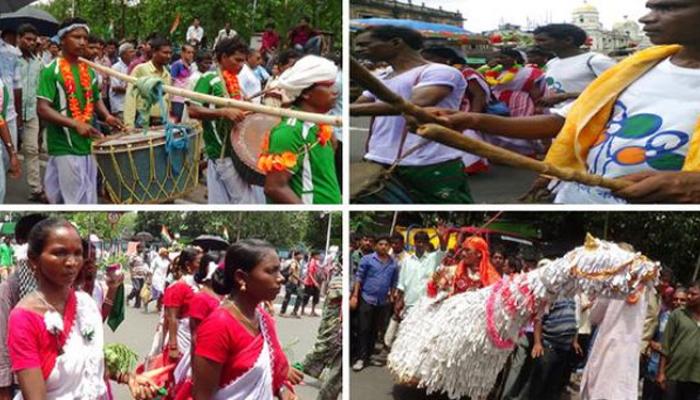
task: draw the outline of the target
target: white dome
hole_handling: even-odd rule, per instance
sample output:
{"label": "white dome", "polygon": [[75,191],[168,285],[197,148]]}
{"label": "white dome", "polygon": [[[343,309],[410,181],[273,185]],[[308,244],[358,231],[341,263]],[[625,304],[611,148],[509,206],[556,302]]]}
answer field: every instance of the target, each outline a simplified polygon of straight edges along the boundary
{"label": "white dome", "polygon": [[572,11],[576,14],[585,13],[598,13],[598,11],[596,7],[586,2],[584,2],[584,4],[576,8]]}

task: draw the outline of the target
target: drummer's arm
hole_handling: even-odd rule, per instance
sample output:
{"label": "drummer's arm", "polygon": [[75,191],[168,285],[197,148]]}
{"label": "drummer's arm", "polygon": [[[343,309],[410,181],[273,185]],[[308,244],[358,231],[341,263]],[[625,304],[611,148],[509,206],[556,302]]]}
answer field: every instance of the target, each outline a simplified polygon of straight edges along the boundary
{"label": "drummer's arm", "polygon": [[221,118],[225,118],[223,112],[224,108],[220,108],[212,109],[201,106],[189,101],[187,107],[188,115],[192,118],[200,120],[213,120]]}
{"label": "drummer's arm", "polygon": [[101,98],[96,102],[96,109],[99,115],[104,122],[108,125],[119,130],[124,130],[125,128],[123,122],[109,112]]}
{"label": "drummer's arm", "polygon": [[271,171],[266,174],[264,189],[265,195],[274,201],[274,203],[283,204],[301,204],[302,202],[300,198],[294,192],[289,185],[289,182],[292,176],[291,172],[285,171]]}
{"label": "drummer's arm", "polygon": [[[63,115],[54,109],[53,108],[48,100],[41,98],[37,98],[37,113],[40,119],[51,124],[62,126],[68,128],[76,129],[80,134],[81,132],[80,127],[88,125]],[[93,127],[89,132],[95,135],[99,133]]]}

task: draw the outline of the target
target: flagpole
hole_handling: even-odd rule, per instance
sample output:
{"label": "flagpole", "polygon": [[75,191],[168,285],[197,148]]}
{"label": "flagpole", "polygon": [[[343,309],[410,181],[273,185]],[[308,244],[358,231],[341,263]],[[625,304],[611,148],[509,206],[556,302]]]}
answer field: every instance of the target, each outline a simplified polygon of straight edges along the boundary
{"label": "flagpole", "polygon": [[325,256],[329,255],[328,254],[329,249],[330,245],[331,230],[332,224],[332,214],[330,211],[328,214],[329,221],[328,222],[327,234],[325,250]]}

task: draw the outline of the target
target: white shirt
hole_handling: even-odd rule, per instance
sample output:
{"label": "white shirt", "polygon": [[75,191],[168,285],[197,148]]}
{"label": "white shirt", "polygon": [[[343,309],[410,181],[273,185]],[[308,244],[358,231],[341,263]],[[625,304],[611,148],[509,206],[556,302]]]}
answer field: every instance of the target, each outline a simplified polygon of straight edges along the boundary
{"label": "white shirt", "polygon": [[[460,71],[447,65],[430,63],[426,65],[422,65],[400,74],[381,79],[389,89],[406,99],[410,99],[414,89],[429,86],[446,86],[452,89],[451,93],[439,102],[436,106],[449,109],[459,109],[466,87],[466,82]],[[383,164],[393,164],[396,160],[402,135],[406,125],[406,121],[403,116],[384,116],[375,118],[372,127],[372,133],[369,141],[368,152],[364,158]],[[432,165],[447,161],[461,159],[463,152],[440,144],[436,142],[429,142],[398,163],[403,166],[419,166]],[[403,154],[425,140],[414,134],[408,133],[403,148]],[[372,92],[366,91],[361,95],[369,98],[376,99]]]}
{"label": "white shirt", "polygon": [[[261,82],[259,80],[248,66],[247,64],[244,64],[238,74],[239,84],[244,97],[249,97],[258,93],[262,90]],[[256,98],[250,101],[257,104],[261,103],[260,102],[260,95]]]}
{"label": "white shirt", "polygon": [[168,266],[170,265],[170,259],[164,258],[157,256],[151,264],[151,272],[152,274],[151,283],[154,289],[155,289],[162,293],[164,291]]}
{"label": "white shirt", "polygon": [[196,43],[201,43],[204,33],[202,26],[196,27],[194,25],[190,25],[192,26],[189,26],[186,35],[186,42],[188,42],[188,44],[191,40],[195,40],[198,42]]}
{"label": "white shirt", "polygon": [[[628,87],[618,99],[606,130],[604,140],[590,149],[587,157],[588,173],[614,178],[643,171],[680,171],[689,148],[688,144],[700,116],[700,69],[681,68],[671,63],[669,58],[660,63]],[[622,199],[612,196],[609,190],[597,187],[591,187],[571,182],[564,182],[557,189],[556,203],[626,203]],[[571,107],[566,107],[556,113],[565,117]]]}
{"label": "white shirt", "polygon": [[[588,52],[575,56],[561,59],[557,57],[550,60],[546,65],[545,79],[547,86],[547,95],[563,93],[580,93],[594,80],[606,70],[615,65],[615,61],[607,56],[601,54]],[[562,108],[576,100],[572,99],[556,105],[555,108]]]}
{"label": "white shirt", "polygon": [[227,33],[226,29],[221,29],[218,34],[214,44],[214,47],[220,41],[224,39],[231,38],[235,38],[233,37],[237,36],[237,32],[233,29],[229,29]]}
{"label": "white shirt", "polygon": [[[127,83],[114,77],[110,77],[110,90],[109,94],[111,111],[114,113],[123,112],[124,110],[124,105],[125,97],[126,93],[117,93],[112,89],[119,87],[126,89]],[[112,70],[113,69],[124,74],[128,74],[128,66],[120,59],[116,64],[112,66]]]}

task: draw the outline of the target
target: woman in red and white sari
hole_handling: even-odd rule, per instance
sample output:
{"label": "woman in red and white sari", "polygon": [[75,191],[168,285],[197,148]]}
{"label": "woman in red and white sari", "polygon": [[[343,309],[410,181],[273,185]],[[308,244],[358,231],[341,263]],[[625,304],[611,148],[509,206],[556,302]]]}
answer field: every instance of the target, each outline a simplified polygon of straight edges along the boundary
{"label": "woman in red and white sari", "polygon": [[193,384],[192,397],[196,400],[270,400],[274,399],[289,400],[297,399],[288,376],[290,368],[277,336],[274,320],[260,305],[265,301],[276,299],[284,280],[280,272],[280,261],[273,246],[266,242],[258,240],[243,240],[232,245],[226,253],[223,280],[214,284],[218,292],[228,294],[222,305],[207,317],[198,328],[193,361]]}
{"label": "woman in red and white sari", "polygon": [[[545,77],[542,70],[529,66],[523,66],[525,61],[521,53],[513,49],[502,49],[497,57],[497,62],[502,66],[502,70],[498,76],[492,76],[488,71],[484,74],[496,97],[508,106],[511,117],[518,117],[535,115],[536,109],[535,103],[543,96],[546,86]],[[500,136],[485,135],[492,143],[518,152],[525,155],[533,156],[544,151],[543,147],[539,141],[508,138]]]}
{"label": "woman in red and white sari", "polygon": [[[66,220],[46,219],[37,224],[30,232],[28,242],[28,259],[35,275],[38,289],[24,297],[10,314],[8,325],[8,349],[13,369],[18,379],[21,393],[15,395],[15,400],[39,400],[64,399],[101,400],[107,398],[107,386],[105,380],[105,363],[103,351],[103,334],[102,315],[91,295],[74,289],[74,282],[83,267],[83,247],[77,230]],[[108,372],[109,378],[129,385],[132,395],[137,399],[149,399],[154,397],[158,388],[149,380],[130,373]]]}
{"label": "woman in red and white sari", "polygon": [[183,250],[173,262],[171,271],[176,281],[165,289],[163,297],[164,317],[164,334],[167,345],[167,354],[171,360],[178,360],[184,356],[189,356],[191,347],[191,334],[189,314],[190,302],[198,290],[198,286],[192,275],[198,271],[202,254],[198,248],[188,247]]}
{"label": "woman in red and white sari", "polygon": [[201,258],[199,271],[194,275],[194,280],[199,286],[199,290],[191,299],[189,303],[189,322],[191,337],[191,349],[182,356],[174,371],[175,392],[182,390],[179,386],[182,385],[191,386],[191,355],[193,352],[196,341],[197,330],[202,321],[220,306],[223,296],[216,293],[212,287],[212,283],[215,274],[223,274],[223,270],[219,270],[216,260],[207,253]]}

